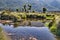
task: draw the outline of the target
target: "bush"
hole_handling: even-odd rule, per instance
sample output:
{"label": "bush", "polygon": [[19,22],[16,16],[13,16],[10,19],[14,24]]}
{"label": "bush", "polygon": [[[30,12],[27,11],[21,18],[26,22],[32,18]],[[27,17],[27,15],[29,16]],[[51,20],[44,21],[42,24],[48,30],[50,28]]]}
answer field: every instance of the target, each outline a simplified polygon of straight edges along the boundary
{"label": "bush", "polygon": [[5,32],[6,31],[2,31],[4,30],[0,27],[0,40],[11,40],[7,35]]}
{"label": "bush", "polygon": [[56,35],[59,36],[60,36],[60,30],[57,29],[57,31]]}
{"label": "bush", "polygon": [[1,33],[2,29],[0,26],[0,31]]}
{"label": "bush", "polygon": [[57,34],[55,35],[60,36],[60,21],[57,25]]}
{"label": "bush", "polygon": [[57,32],[57,28],[55,27],[51,27],[50,29],[53,34],[56,34]]}
{"label": "bush", "polygon": [[53,25],[53,22],[50,22],[48,26],[50,29]]}
{"label": "bush", "polygon": [[14,27],[18,27],[19,25],[18,21],[17,23],[16,21],[14,24]]}

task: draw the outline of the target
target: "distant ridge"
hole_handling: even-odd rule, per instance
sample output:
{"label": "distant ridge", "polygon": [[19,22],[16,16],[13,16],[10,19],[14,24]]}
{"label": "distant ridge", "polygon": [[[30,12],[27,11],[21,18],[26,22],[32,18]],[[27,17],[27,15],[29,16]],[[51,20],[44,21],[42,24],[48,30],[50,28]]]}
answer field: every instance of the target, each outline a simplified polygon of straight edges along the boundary
{"label": "distant ridge", "polygon": [[49,10],[47,11],[60,11],[60,1],[58,0],[45,0],[47,1],[43,0],[0,0],[0,9],[2,10],[6,8],[10,8],[14,10],[17,8],[23,8],[21,7],[25,4],[31,4],[32,6],[32,10],[41,11],[42,11],[42,8],[45,7]]}

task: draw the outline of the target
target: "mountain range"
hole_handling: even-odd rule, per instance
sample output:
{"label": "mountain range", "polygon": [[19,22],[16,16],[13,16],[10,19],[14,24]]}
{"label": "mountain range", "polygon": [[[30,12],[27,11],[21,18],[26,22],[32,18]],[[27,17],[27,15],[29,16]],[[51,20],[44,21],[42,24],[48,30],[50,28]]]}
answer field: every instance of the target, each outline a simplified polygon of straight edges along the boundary
{"label": "mountain range", "polygon": [[41,11],[42,11],[43,6],[44,7],[48,9],[48,11],[60,11],[60,0],[0,0],[0,9],[9,8],[14,9],[18,8],[22,8],[24,4],[31,4],[32,6],[32,10]]}

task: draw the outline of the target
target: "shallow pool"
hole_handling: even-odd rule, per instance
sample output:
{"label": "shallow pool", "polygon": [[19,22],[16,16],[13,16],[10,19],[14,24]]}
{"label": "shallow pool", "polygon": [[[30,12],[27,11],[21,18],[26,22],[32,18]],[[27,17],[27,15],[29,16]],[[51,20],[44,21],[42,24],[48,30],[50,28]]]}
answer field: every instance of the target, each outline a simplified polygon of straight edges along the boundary
{"label": "shallow pool", "polygon": [[[6,34],[12,38],[12,40],[20,40],[21,38],[25,38],[25,40],[28,40],[29,39],[29,37],[33,37],[36,38],[37,40],[57,40],[54,38],[54,35],[49,30],[47,27],[28,27],[27,25],[26,27],[20,26],[16,28],[13,27],[13,25],[11,25],[9,26],[9,25],[2,25],[1,23],[0,25],[5,30],[5,32],[7,32],[8,34]],[[10,35],[9,35],[10,34]]]}

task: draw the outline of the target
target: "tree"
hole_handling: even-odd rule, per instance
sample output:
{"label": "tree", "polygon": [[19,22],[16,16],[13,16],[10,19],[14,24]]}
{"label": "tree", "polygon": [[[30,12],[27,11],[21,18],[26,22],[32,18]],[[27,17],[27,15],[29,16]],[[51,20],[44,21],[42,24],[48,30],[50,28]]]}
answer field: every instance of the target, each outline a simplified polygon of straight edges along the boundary
{"label": "tree", "polygon": [[16,9],[17,12],[20,10]]}
{"label": "tree", "polygon": [[26,4],[22,7],[24,7],[24,11],[26,12]]}
{"label": "tree", "polygon": [[29,8],[27,9],[31,11],[32,6],[28,4],[28,6]]}
{"label": "tree", "polygon": [[24,12],[24,8],[23,7],[21,11]]}
{"label": "tree", "polygon": [[35,13],[34,9],[32,12]]}
{"label": "tree", "polygon": [[43,13],[46,13],[47,9],[45,8],[43,8]]}
{"label": "tree", "polygon": [[28,4],[29,10],[31,10],[32,6]]}

